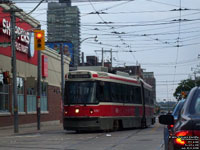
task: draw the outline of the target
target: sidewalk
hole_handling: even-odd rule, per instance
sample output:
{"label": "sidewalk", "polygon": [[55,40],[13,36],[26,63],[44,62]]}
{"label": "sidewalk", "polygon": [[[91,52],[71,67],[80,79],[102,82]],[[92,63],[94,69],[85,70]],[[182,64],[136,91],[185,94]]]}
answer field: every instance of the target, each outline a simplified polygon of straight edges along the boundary
{"label": "sidewalk", "polygon": [[4,127],[0,127],[0,136],[12,136],[19,135],[30,134],[43,133],[49,131],[64,130],[63,127],[62,123],[58,122],[42,122],[40,128],[40,130],[37,130],[37,125],[36,123],[23,125],[19,125],[19,131],[18,133],[14,133],[14,126]]}

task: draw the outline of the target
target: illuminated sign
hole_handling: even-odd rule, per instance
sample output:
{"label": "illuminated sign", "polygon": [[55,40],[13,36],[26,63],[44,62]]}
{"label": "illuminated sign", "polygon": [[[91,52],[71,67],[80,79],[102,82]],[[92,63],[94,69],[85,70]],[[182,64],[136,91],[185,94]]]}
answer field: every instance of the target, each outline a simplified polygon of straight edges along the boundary
{"label": "illuminated sign", "polygon": [[46,55],[42,55],[42,77],[48,77],[48,57]]}
{"label": "illuminated sign", "polygon": [[[25,31],[25,30],[18,26],[15,26],[15,30],[16,38],[15,44],[16,50],[23,53],[28,54],[30,53],[30,45],[29,45],[31,41],[30,32]],[[0,27],[2,27],[1,33],[2,32],[5,36],[6,34],[9,38],[11,35],[11,25],[10,21],[9,21],[4,18],[0,21]],[[34,54],[33,51],[31,56],[33,57]]]}
{"label": "illuminated sign", "polygon": [[77,78],[91,78],[91,75],[89,74],[69,74],[68,78],[70,79]]}
{"label": "illuminated sign", "polygon": [[34,44],[34,34],[32,31],[30,34],[30,40],[29,47],[29,51],[28,55],[29,57],[33,57],[35,53]]}

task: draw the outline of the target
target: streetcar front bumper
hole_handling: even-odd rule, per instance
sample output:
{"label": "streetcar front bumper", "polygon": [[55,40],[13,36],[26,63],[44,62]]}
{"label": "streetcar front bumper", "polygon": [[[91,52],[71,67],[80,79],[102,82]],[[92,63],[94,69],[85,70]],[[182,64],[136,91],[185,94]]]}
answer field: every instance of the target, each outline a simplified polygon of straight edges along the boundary
{"label": "streetcar front bumper", "polygon": [[79,118],[75,117],[66,117],[68,118],[64,118],[63,122],[63,126],[65,130],[69,130],[84,131],[97,130],[101,130],[101,127],[99,118],[95,117],[77,117]]}

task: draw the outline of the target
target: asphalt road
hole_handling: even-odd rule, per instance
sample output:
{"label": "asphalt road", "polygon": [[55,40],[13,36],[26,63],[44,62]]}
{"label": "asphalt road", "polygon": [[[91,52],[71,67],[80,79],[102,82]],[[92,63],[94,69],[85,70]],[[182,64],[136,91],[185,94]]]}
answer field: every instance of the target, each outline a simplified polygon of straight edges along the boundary
{"label": "asphalt road", "polygon": [[0,136],[0,150],[164,150],[162,145],[163,141],[163,126],[157,123],[155,125],[145,129],[135,129],[127,130],[112,132],[77,133],[73,131],[65,131],[60,128],[56,128],[52,130],[47,130],[42,132],[36,133],[29,133],[14,135]]}

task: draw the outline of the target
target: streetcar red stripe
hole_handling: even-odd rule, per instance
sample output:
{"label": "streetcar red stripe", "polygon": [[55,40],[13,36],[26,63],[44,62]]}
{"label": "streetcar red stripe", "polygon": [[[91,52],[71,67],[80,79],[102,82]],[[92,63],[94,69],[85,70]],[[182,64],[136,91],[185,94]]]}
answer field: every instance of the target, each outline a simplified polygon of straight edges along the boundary
{"label": "streetcar red stripe", "polygon": [[118,80],[122,81],[135,83],[138,84],[138,82],[133,80],[125,79],[117,77],[114,77],[110,76],[110,79]]}
{"label": "streetcar red stripe", "polygon": [[[111,105],[107,105],[89,106],[90,105],[84,106],[77,105],[73,106],[64,106],[64,110],[68,112],[64,115],[67,116],[71,116],[69,117],[75,116],[79,117],[84,116],[94,116],[98,117],[102,116],[106,117],[115,116],[133,116],[131,117],[138,116],[142,116],[143,112],[143,107],[141,106],[127,106]],[[151,116],[153,112],[153,109],[151,108],[146,107],[146,114],[147,116]],[[75,113],[75,109],[79,109],[79,113]],[[91,114],[90,112],[92,109],[93,113]]]}
{"label": "streetcar red stripe", "polygon": [[105,77],[99,77],[98,74],[93,74],[93,77],[96,78],[110,79],[124,81],[125,82],[129,82],[137,84],[139,84],[138,81],[134,81],[134,80],[127,79],[116,77],[111,76]]}

